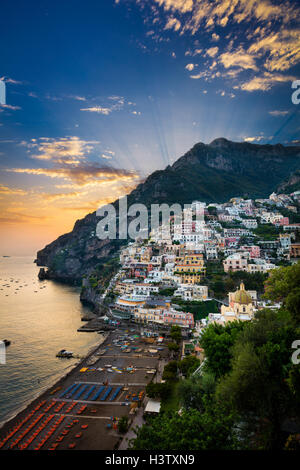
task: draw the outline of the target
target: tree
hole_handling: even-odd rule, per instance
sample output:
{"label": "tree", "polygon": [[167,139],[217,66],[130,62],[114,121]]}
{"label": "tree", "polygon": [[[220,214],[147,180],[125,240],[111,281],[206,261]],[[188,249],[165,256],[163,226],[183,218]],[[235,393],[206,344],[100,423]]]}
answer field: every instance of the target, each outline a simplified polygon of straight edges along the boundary
{"label": "tree", "polygon": [[168,347],[169,351],[172,351],[177,352],[179,349],[179,345],[175,342],[170,342],[169,344],[168,342]]}
{"label": "tree", "polygon": [[200,412],[194,409],[183,411],[180,415],[178,412],[162,413],[155,417],[151,418],[147,424],[136,430],[137,436],[135,440],[130,443],[131,449],[138,450],[177,450],[182,452],[190,450],[231,450],[237,448],[237,440],[235,431],[233,426],[234,420],[234,415],[226,412],[222,406],[219,405],[204,412]]}
{"label": "tree", "polygon": [[231,349],[237,337],[244,327],[246,323],[239,321],[235,321],[229,323],[224,326],[214,323],[210,324],[205,330],[200,341],[202,347],[204,348],[206,360],[206,368],[216,376],[216,378],[220,377],[230,371],[231,367],[230,360],[231,362],[232,356]]}
{"label": "tree", "polygon": [[203,412],[207,406],[207,400],[212,398],[214,393],[216,384],[214,375],[210,373],[205,373],[207,374],[201,375],[192,376],[187,379],[180,382],[178,386],[178,394],[182,405],[185,409],[189,409],[193,408]]}
{"label": "tree", "polygon": [[285,418],[295,411],[296,402],[287,381],[288,372],[292,365],[291,360],[291,345],[297,334],[287,315],[285,319],[279,311],[265,310],[260,312],[252,322],[247,322],[244,329],[236,339],[232,352],[231,370],[220,381],[217,387],[216,396],[221,403],[227,403],[229,407],[239,413],[251,432],[256,432],[260,439],[260,446],[266,449],[281,449],[284,443],[281,427]]}
{"label": "tree", "polygon": [[153,398],[166,399],[169,395],[171,391],[171,386],[168,382],[156,383],[150,382],[146,387],[146,394],[151,398]]}
{"label": "tree", "polygon": [[175,380],[177,376],[177,365],[178,367],[177,361],[170,361],[164,368],[164,370],[162,378],[165,380]]}
{"label": "tree", "polygon": [[264,297],[270,300],[283,302],[282,303],[291,314],[295,322],[298,324],[300,323],[300,264],[299,260],[296,264],[286,267],[281,267],[272,271],[266,283],[265,293]]}
{"label": "tree", "polygon": [[192,355],[185,357],[183,360],[178,363],[178,367],[182,374],[187,377],[193,373],[197,368],[200,364],[200,360],[196,357]]}
{"label": "tree", "polygon": [[201,387],[201,378],[198,376],[193,376],[185,380],[180,381],[177,389],[180,402],[185,409],[195,409],[199,411],[204,411],[203,396],[203,391]]}
{"label": "tree", "polygon": [[246,284],[245,285],[246,290],[255,290],[260,293],[264,293],[264,288],[265,282],[268,277],[268,273],[259,273],[261,272],[254,273],[250,273],[243,271],[236,271],[230,273],[230,279],[234,281],[234,287],[238,287],[238,286],[242,281]]}
{"label": "tree", "polygon": [[128,428],[128,418],[127,416],[123,416],[119,419],[118,424],[118,431],[123,434],[125,434],[127,432]]}
{"label": "tree", "polygon": [[180,327],[176,325],[172,325],[170,332],[170,335],[172,339],[178,343],[180,342],[182,338],[181,329]]}

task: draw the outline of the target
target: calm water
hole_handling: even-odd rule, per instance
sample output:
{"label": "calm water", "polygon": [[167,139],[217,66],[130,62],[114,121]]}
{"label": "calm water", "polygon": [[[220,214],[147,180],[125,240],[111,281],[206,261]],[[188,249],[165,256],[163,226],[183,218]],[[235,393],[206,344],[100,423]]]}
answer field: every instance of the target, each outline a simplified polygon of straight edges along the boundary
{"label": "calm water", "polygon": [[0,424],[51,384],[60,376],[64,374],[79,359],[59,359],[55,357],[56,353],[63,348],[82,356],[101,339],[97,333],[77,333],[77,328],[82,325],[81,316],[90,310],[80,304],[78,288],[62,285],[52,281],[39,281],[37,277],[38,269],[34,263],[32,257],[16,257],[6,258],[0,257],[0,339],[9,339],[13,343],[7,348],[6,365],[0,365]]}

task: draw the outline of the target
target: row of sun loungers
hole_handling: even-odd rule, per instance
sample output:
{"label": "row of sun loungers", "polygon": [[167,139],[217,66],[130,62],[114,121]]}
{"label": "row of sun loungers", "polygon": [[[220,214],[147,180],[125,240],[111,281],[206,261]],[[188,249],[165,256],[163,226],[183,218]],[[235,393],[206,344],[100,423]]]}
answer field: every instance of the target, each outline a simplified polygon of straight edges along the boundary
{"label": "row of sun loungers", "polygon": [[[97,386],[95,385],[90,386],[89,384],[85,384],[79,383],[81,384],[74,384],[69,387],[63,392],[58,396],[61,398],[63,397],[75,400],[79,400],[78,399],[96,401],[100,396],[100,401],[105,401],[109,396],[113,389],[112,387],[101,386],[96,390]],[[113,393],[109,400],[112,401],[116,398],[122,389],[122,387],[118,387]]]}

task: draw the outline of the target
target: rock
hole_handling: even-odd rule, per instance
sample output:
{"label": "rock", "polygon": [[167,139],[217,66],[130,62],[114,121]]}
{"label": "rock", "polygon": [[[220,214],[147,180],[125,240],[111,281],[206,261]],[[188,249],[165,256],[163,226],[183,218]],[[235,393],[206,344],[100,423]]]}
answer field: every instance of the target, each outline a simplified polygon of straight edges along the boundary
{"label": "rock", "polygon": [[42,280],[49,279],[49,277],[48,272],[44,269],[46,268],[40,268],[38,275],[39,280]]}

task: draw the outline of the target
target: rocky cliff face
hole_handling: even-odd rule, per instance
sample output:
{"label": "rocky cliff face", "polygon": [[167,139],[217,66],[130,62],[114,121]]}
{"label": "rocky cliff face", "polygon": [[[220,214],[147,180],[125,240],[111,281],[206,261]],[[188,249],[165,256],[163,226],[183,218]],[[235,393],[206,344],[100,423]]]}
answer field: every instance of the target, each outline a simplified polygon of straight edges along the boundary
{"label": "rocky cliff face", "polygon": [[291,193],[300,190],[300,170],[296,170],[295,172],[290,175],[287,179],[278,186],[278,191],[284,193]]}
{"label": "rocky cliff face", "polygon": [[61,236],[56,240],[38,252],[36,261],[38,266],[45,266],[49,269],[44,276],[66,282],[80,284],[84,274],[91,272],[97,265],[101,265],[108,258],[115,253],[119,243],[118,241],[100,240],[95,236],[95,232],[98,219],[95,212],[87,215],[84,219],[77,221],[74,226],[72,232]]}
{"label": "rocky cliff face", "polygon": [[[207,145],[199,143],[173,164],[164,170],[154,172],[128,196],[128,204],[140,202],[145,204],[149,207],[152,203],[189,203],[196,199],[208,202],[224,202],[233,196],[262,197],[268,196],[272,192],[285,180],[299,168],[300,147],[285,147],[281,145],[257,145],[246,143],[236,143],[220,138]],[[37,253],[37,265],[49,267],[46,276],[63,281],[75,283],[81,283],[82,278],[97,275],[100,280],[102,271],[107,269],[107,263],[116,253],[124,241],[114,240],[100,240],[94,235],[99,218],[93,212],[75,223],[72,232],[63,235]],[[95,291],[92,286],[92,290],[85,300],[93,297]]]}

